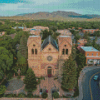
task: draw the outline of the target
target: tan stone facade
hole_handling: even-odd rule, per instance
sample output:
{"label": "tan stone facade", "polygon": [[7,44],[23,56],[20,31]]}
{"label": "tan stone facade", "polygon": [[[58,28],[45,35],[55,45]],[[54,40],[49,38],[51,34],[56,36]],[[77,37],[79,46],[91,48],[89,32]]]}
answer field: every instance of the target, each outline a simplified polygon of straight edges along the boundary
{"label": "tan stone facade", "polygon": [[27,45],[28,47],[28,63],[29,67],[33,69],[34,72],[37,77],[42,76],[48,76],[50,75],[55,76],[59,76],[57,75],[62,74],[62,69],[64,60],[68,58],[71,53],[72,45],[72,41],[70,36],[59,36],[58,39],[58,45],[56,42],[51,36],[49,36],[45,39],[43,43],[41,43],[41,37],[39,36],[30,36],[28,39]]}

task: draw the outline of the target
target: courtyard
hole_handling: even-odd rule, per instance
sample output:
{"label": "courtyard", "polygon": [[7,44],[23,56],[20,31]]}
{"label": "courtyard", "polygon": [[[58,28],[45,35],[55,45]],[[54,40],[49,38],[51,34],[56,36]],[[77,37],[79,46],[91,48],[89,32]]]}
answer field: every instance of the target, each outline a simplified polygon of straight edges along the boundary
{"label": "courtyard", "polygon": [[[52,96],[52,91],[56,90],[56,92],[57,90],[60,96],[67,95],[73,95],[74,92],[73,91],[67,92],[63,91],[61,87],[61,85],[58,81],[58,79],[55,79],[54,81],[54,77],[45,77],[45,79],[41,79],[41,80],[40,84],[37,85],[37,89],[31,94],[35,95],[39,95],[41,97],[40,91],[42,88],[42,92],[46,90],[47,90],[48,95],[48,99],[50,99],[51,100]],[[27,95],[27,93],[24,88],[25,88],[25,84],[23,82],[24,76],[22,76],[21,79],[18,80],[17,78],[14,78],[9,81],[9,84],[5,93],[6,94],[12,94],[10,93],[15,94],[23,93]]]}

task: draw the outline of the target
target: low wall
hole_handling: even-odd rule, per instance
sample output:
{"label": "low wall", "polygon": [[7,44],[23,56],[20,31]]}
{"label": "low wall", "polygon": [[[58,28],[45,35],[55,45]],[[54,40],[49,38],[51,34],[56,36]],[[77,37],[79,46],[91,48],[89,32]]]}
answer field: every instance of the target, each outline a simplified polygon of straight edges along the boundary
{"label": "low wall", "polygon": [[2,97],[4,98],[0,98],[0,100],[46,100],[48,99],[38,98],[8,98]]}
{"label": "low wall", "polygon": [[53,100],[71,100],[71,98],[60,98],[54,99],[53,97]]}

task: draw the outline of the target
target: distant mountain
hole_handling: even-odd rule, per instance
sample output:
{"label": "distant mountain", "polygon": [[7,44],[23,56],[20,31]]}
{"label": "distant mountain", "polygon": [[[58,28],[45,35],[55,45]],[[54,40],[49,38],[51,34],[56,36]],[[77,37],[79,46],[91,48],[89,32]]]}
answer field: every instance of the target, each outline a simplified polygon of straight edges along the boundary
{"label": "distant mountain", "polygon": [[24,14],[19,14],[15,16],[23,16],[29,14],[30,14],[30,15],[34,13],[22,13]]}
{"label": "distant mountain", "polygon": [[59,18],[61,19],[66,18],[72,18],[70,17],[75,18],[85,18],[89,19],[94,18],[100,18],[100,15],[92,14],[93,15],[88,14],[84,15],[73,12],[60,11],[56,11],[51,13],[47,12],[41,12],[33,13],[25,14],[27,13],[15,15],[17,16],[21,16],[29,18],[38,19],[49,19],[56,18],[54,19]]}
{"label": "distant mountain", "polygon": [[85,18],[89,19],[94,18],[100,18],[100,15],[89,15],[88,14],[79,16],[73,15],[69,15],[69,17],[78,18]]}

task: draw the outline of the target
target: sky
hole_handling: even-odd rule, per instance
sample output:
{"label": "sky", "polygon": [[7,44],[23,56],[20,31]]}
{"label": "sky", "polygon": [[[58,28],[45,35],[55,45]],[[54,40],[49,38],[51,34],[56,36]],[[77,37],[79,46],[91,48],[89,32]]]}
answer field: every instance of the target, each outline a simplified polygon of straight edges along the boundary
{"label": "sky", "polygon": [[44,12],[62,11],[68,11],[75,12],[81,14],[96,14],[100,15],[100,0],[0,0],[0,16],[13,16],[18,14],[29,13]]}

